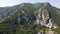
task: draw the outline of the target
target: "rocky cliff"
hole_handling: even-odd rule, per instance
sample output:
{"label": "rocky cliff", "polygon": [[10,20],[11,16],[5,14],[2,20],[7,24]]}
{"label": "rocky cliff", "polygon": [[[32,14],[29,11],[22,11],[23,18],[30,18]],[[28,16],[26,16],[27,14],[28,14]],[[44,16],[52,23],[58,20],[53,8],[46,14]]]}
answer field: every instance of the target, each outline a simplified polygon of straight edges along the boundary
{"label": "rocky cliff", "polygon": [[[54,34],[55,32],[60,33],[59,29],[60,30],[59,27],[60,27],[60,19],[59,18],[60,18],[60,9],[57,8],[50,5],[49,3],[35,3],[35,4],[31,4],[31,3],[23,3],[19,5],[13,6],[13,7],[9,7],[9,11],[7,7],[6,8],[4,7],[3,8],[0,8],[0,18],[2,18],[0,19],[0,28],[1,29],[0,32],[2,34],[6,33],[6,34],[40,34],[41,33],[41,34]],[[7,9],[6,9],[7,8]],[[4,10],[4,11],[3,10]],[[3,11],[3,12],[2,12]],[[47,32],[48,32],[48,33]]]}
{"label": "rocky cliff", "polygon": [[40,25],[45,26],[51,28],[55,28],[58,27],[54,24],[52,23],[54,23],[52,19],[51,19],[49,14],[47,10],[45,9],[38,9],[35,13],[36,19],[36,23]]}

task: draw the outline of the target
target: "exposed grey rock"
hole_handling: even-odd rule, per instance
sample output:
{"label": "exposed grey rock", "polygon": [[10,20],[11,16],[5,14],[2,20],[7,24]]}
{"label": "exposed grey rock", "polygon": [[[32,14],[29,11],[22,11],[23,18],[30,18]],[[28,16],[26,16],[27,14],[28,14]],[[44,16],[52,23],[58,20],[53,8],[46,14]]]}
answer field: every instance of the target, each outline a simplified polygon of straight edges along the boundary
{"label": "exposed grey rock", "polygon": [[39,34],[43,34],[43,31],[39,32],[37,33]]}
{"label": "exposed grey rock", "polygon": [[48,32],[50,33],[48,34],[54,34],[53,30],[52,32],[50,28]]}
{"label": "exposed grey rock", "polygon": [[35,12],[36,18],[36,24],[38,24],[44,26],[51,28],[54,27],[52,28],[56,28],[55,24],[53,24],[53,21],[52,21],[48,12],[48,11],[45,10],[47,9],[42,10],[44,9],[40,9]]}

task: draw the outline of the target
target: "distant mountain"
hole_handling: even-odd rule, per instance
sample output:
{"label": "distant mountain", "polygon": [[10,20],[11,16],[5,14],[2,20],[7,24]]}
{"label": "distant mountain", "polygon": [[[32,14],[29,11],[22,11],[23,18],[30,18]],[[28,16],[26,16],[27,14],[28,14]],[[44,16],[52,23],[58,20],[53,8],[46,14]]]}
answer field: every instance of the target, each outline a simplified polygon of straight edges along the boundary
{"label": "distant mountain", "polygon": [[[60,28],[60,9],[59,9],[50,5],[49,3],[35,3],[35,4],[31,4],[31,3],[23,3],[15,6],[12,6],[12,7],[2,7],[0,8],[0,23],[1,25],[0,26],[1,31],[0,31],[1,33],[7,33],[7,34],[38,34],[38,33],[45,33],[45,34],[50,34],[53,33],[54,30],[54,34],[55,32],[58,32],[55,34],[60,33],[59,29],[60,30],[59,28]],[[51,33],[49,33],[50,31]],[[3,32],[3,31],[5,31]],[[8,27],[9,27],[9,28]],[[40,30],[41,29],[41,30]],[[42,32],[41,32],[42,31]],[[51,31],[52,31],[52,32]],[[12,33],[13,32],[13,33]],[[48,33],[47,32],[48,32]]]}

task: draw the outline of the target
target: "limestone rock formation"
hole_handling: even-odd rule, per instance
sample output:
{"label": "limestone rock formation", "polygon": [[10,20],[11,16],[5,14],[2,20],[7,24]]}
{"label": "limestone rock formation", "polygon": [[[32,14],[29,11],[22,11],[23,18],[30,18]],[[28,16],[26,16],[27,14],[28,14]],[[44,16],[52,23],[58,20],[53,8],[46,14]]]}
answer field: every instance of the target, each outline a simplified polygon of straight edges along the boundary
{"label": "limestone rock formation", "polygon": [[35,12],[36,18],[36,24],[38,24],[44,26],[51,28],[56,28],[55,24],[53,24],[53,20],[51,19],[49,14],[47,10],[46,9],[42,10],[44,9],[40,9]]}

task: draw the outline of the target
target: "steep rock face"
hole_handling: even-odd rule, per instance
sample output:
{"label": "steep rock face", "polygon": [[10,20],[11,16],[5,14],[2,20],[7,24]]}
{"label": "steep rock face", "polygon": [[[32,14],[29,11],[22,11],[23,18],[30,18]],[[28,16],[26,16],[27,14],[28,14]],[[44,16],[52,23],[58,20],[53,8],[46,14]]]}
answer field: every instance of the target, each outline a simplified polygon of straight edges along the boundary
{"label": "steep rock face", "polygon": [[51,28],[56,28],[55,24],[53,24],[53,20],[51,20],[50,16],[47,10],[46,9],[42,10],[44,9],[40,9],[35,12],[36,18],[36,23],[41,25],[44,26]]}
{"label": "steep rock face", "polygon": [[[34,6],[35,8],[33,8],[33,6],[27,4],[24,6],[24,4],[23,5],[21,5],[21,8],[19,7],[19,9],[16,12],[14,11],[15,13],[14,14],[12,13],[13,11],[10,12],[10,10],[8,12],[6,12],[6,16],[8,15],[9,16],[1,20],[0,22],[0,25],[3,24],[2,26],[0,26],[0,27],[3,27],[3,28],[0,28],[1,29],[3,30],[4,29],[3,33],[4,31],[7,32],[7,29],[9,33],[9,29],[11,30],[12,29],[13,31],[15,28],[13,25],[15,25],[18,30],[18,31],[16,30],[17,31],[17,34],[19,32],[19,34],[21,33],[21,31],[19,31],[19,30],[21,30],[21,29],[24,30],[24,32],[22,31],[22,33],[24,33],[25,34],[25,32],[27,32],[28,34],[30,34],[29,32],[30,32],[31,29],[31,32],[34,31],[34,34],[36,33],[36,34],[44,34],[45,31],[46,31],[46,29],[49,29],[47,28],[45,29],[45,27],[44,26],[49,27],[49,28],[56,28],[57,26],[55,25],[54,21],[53,21],[54,19],[52,20],[52,17],[53,17],[53,18],[57,16],[56,13],[54,13],[54,11],[55,9],[53,10],[53,9],[50,9],[50,7],[49,6],[51,5],[49,3],[41,5],[41,4],[37,4],[36,6]],[[53,31],[50,30],[47,30],[47,32],[46,32],[47,34],[54,34]],[[10,24],[11,25],[13,26],[13,29],[11,27],[8,26]],[[4,30],[5,25],[4,24],[6,24],[6,26],[8,26],[8,27],[6,27]],[[49,7],[49,12],[48,12],[48,9],[45,8]],[[1,17],[6,17],[4,16],[5,15],[5,13]],[[39,7],[40,9],[38,9],[38,10],[36,9],[34,9]],[[27,5],[29,6],[27,7]],[[11,10],[13,10],[12,8]],[[10,15],[11,13],[12,15]],[[37,26],[36,24],[38,24]],[[25,31],[26,29],[27,31]],[[35,32],[35,30],[37,31]],[[23,23],[23,26],[22,23]],[[9,29],[6,28],[9,28]],[[46,7],[46,6],[48,6]],[[23,9],[21,10],[21,9]],[[51,11],[51,13],[50,12]],[[55,16],[53,17],[53,16]],[[56,20],[56,21],[58,21]],[[7,25],[7,24],[9,24]],[[40,26],[40,25],[42,25]],[[22,26],[20,27],[20,26]],[[21,28],[21,27],[23,27]],[[43,30],[41,31],[41,30]],[[24,6],[24,7],[23,6]],[[37,7],[36,7],[37,6]],[[44,7],[43,6],[44,6]],[[37,10],[37,11],[36,10]],[[58,12],[59,13],[59,12]],[[51,13],[52,13],[52,14]],[[54,14],[53,14],[54,13]],[[52,15],[52,16],[51,16]],[[59,16],[59,15],[58,15]],[[60,17],[59,17],[60,18]],[[35,19],[35,20],[34,20]],[[34,20],[34,21],[33,20]],[[60,21],[60,20],[59,20]],[[33,23],[34,22],[34,23]],[[60,23],[60,22],[59,22]],[[31,23],[32,23],[32,24]],[[35,24],[34,24],[35,23]],[[60,25],[60,24],[59,24]],[[4,26],[4,27],[3,26]],[[10,29],[11,28],[11,29]],[[6,30],[5,29],[6,29]],[[60,29],[59,29],[60,30]],[[57,30],[56,30],[57,31]],[[60,32],[60,31],[59,31]],[[47,33],[48,32],[48,33]],[[4,34],[5,34],[5,33]]]}
{"label": "steep rock face", "polygon": [[[14,21],[16,20],[17,21],[18,20],[18,22],[22,22],[22,21],[28,21],[28,22],[32,22],[33,19],[35,19],[36,16],[36,23],[50,28],[54,27],[55,28],[56,28],[55,25],[53,23],[54,23],[53,20],[51,19],[49,12],[47,11],[47,9],[45,8],[52,6],[49,3],[43,3],[43,4],[42,3],[38,3],[38,4],[30,4],[28,3],[28,4],[22,4],[23,6],[20,5],[17,7],[15,6],[15,9],[14,8],[9,8],[9,10],[5,9],[5,11],[8,11],[5,14],[2,13],[2,16],[0,15],[0,17],[4,17],[8,15],[9,16],[12,17],[10,15],[12,14],[13,15],[13,12],[15,14],[13,17],[14,19],[11,19],[11,18],[6,18],[9,19],[9,21],[13,23],[14,22],[15,23]],[[16,12],[18,12],[17,14],[15,14],[15,9],[18,9],[18,10],[16,10]],[[25,13],[24,15],[22,15],[23,13]],[[36,8],[38,8],[38,10]],[[37,11],[35,11],[36,9]],[[19,17],[18,15],[20,15]],[[14,18],[15,16],[16,18]],[[19,12],[21,12],[19,13]],[[35,12],[33,13],[33,12]],[[10,20],[11,19],[11,21]],[[16,19],[14,20],[14,19]],[[12,21],[13,20],[13,22]],[[39,8],[38,7],[39,7]],[[40,9],[39,8],[40,8]],[[22,11],[21,11],[22,10]],[[21,15],[20,14],[21,14]],[[17,15],[17,16],[16,16]],[[8,21],[8,20],[7,21]]]}

